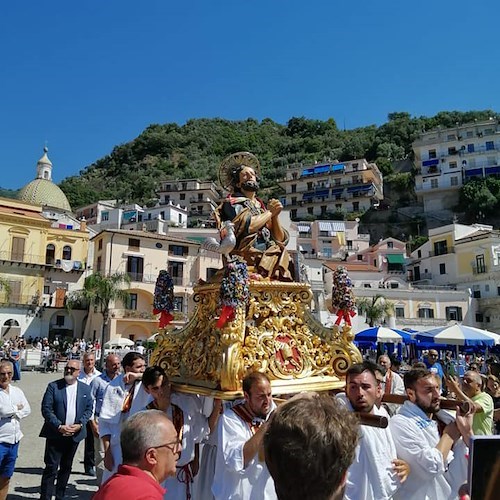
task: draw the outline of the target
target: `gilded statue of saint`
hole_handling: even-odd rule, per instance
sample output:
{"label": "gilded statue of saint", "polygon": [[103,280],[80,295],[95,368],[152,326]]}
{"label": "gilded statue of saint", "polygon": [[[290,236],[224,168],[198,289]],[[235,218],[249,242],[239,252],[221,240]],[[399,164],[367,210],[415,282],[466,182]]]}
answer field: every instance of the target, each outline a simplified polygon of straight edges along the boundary
{"label": "gilded statue of saint", "polygon": [[222,162],[219,172],[220,181],[223,187],[230,190],[230,195],[216,208],[215,217],[220,230],[223,226],[225,221],[232,221],[236,243],[229,255],[239,255],[247,262],[249,272],[257,279],[267,279],[285,281],[293,281],[291,259],[285,248],[288,242],[289,236],[280,224],[279,217],[283,207],[280,201],[276,199],[269,200],[267,207],[257,196],[259,185],[260,163],[252,153],[242,152],[230,155]]}

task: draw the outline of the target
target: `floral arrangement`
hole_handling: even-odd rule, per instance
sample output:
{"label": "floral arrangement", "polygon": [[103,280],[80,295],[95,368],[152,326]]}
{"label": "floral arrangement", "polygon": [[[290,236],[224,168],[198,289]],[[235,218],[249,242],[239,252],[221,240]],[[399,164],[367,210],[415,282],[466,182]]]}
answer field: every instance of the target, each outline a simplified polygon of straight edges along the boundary
{"label": "floral arrangement", "polygon": [[355,309],[355,298],[352,289],[352,282],[348,275],[347,271],[345,267],[340,266],[333,271],[332,298],[331,297],[332,310],[337,316],[336,325],[340,325],[343,319],[348,325],[351,325],[351,318],[356,314]]}
{"label": "floral arrangement", "polygon": [[224,275],[221,282],[220,293],[220,300],[221,312],[218,320],[216,324],[217,328],[223,328],[227,321],[231,321],[235,318],[236,308],[240,305],[248,303],[249,297],[249,276],[246,262],[241,257],[237,256],[227,262]]}
{"label": "floral arrangement", "polygon": [[153,305],[153,314],[161,314],[159,322],[159,328],[165,328],[175,317],[170,313],[174,308],[174,285],[172,279],[167,270],[160,270],[155,287]]}

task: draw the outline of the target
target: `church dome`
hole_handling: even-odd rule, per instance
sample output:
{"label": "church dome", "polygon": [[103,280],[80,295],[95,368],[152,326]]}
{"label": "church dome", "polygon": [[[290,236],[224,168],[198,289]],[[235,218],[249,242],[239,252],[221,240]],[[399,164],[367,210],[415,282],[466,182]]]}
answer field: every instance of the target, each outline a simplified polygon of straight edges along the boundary
{"label": "church dome", "polygon": [[63,192],[51,179],[52,164],[47,155],[48,150],[45,146],[44,154],[37,164],[37,178],[26,185],[20,190],[18,197],[21,201],[37,205],[55,208],[71,212],[71,207],[66,196]]}

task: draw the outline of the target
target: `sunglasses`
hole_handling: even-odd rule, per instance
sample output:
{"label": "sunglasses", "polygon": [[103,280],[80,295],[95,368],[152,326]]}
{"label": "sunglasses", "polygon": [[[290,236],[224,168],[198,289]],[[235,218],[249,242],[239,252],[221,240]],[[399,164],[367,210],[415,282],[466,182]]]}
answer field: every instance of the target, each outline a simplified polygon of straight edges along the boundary
{"label": "sunglasses", "polygon": [[77,371],[79,371],[79,369],[78,368],[70,367],[66,367],[65,366],[64,371],[69,373],[73,373]]}
{"label": "sunglasses", "polygon": [[178,439],[176,441],[156,446],[149,447],[148,449],[155,449],[166,448],[170,450],[173,455],[178,454],[180,459],[182,441]]}

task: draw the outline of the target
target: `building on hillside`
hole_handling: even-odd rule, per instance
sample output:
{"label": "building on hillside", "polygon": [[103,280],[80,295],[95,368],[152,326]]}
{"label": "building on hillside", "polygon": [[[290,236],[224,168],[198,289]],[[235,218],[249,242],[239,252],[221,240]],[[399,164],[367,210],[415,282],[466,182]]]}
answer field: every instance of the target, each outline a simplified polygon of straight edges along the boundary
{"label": "building on hillside", "polygon": [[70,291],[81,288],[86,268],[89,234],[85,225],[75,221],[76,227],[68,223],[73,221],[69,213],[65,215],[67,224],[60,223],[58,219],[47,219],[43,213],[49,209],[15,200],[0,198],[0,278],[9,285],[0,291],[0,320],[3,336],[48,337],[81,337],[86,312],[75,308],[71,311],[65,310],[65,295]]}
{"label": "building on hillside", "polygon": [[81,208],[76,211],[76,215],[81,219],[87,221],[88,225],[93,231],[98,232],[107,229],[117,229],[138,230],[166,234],[168,227],[186,227],[188,210],[179,205],[175,205],[171,202],[165,205],[157,205],[153,207],[142,207],[137,204],[125,204],[121,205],[114,200],[105,200]]}
{"label": "building on hillside", "polygon": [[202,227],[213,224],[211,217],[213,211],[220,202],[223,194],[220,188],[212,181],[201,181],[197,179],[182,179],[180,180],[168,180],[160,182],[157,193],[160,205],[167,205],[171,204],[187,208],[188,212],[188,227]]}
{"label": "building on hillside", "polygon": [[469,325],[494,331],[500,333],[500,315],[497,311],[500,304],[500,232],[493,230],[493,226],[476,224],[469,226],[458,224],[453,224],[429,230],[429,241],[414,251],[411,256],[411,261],[408,266],[410,279],[415,286],[439,285],[467,292],[471,298],[471,318],[467,321]]}
{"label": "building on hillside", "polygon": [[310,222],[306,221],[301,221],[294,223],[297,233],[297,250],[307,259],[333,259],[346,260],[349,256],[369,248],[369,235],[365,234],[359,234],[359,219],[352,221],[331,221],[319,220]]}
{"label": "building on hillside", "polygon": [[[105,230],[93,237],[94,259],[92,270],[107,275],[118,273],[127,274],[131,280],[129,287],[130,299],[127,304],[111,304],[111,316],[109,326],[109,339],[121,337],[143,341],[158,331],[158,318],[152,314],[155,283],[160,270],[167,269],[174,282],[175,315],[174,325],[179,326],[185,323],[192,312],[194,305],[191,300],[194,286],[200,279],[208,280],[222,265],[220,256],[211,252],[200,251],[200,241],[177,237],[169,234],[163,235],[142,231],[118,230]],[[99,338],[102,326],[102,315],[90,310],[90,319],[87,326],[86,337],[92,339]]]}
{"label": "building on hillside", "polygon": [[427,132],[422,133],[412,146],[415,154],[415,160],[417,171],[415,182],[415,188],[418,200],[422,203],[426,212],[437,211],[445,209],[453,209],[459,201],[459,190],[468,181],[474,178],[483,178],[491,176],[500,177],[500,126],[494,118],[487,120],[461,125],[450,128],[440,128]]}
{"label": "building on hillside", "polygon": [[382,175],[375,163],[370,163],[364,159],[343,162],[326,162],[309,166],[299,165],[288,165],[285,177],[278,184],[287,191],[282,200],[286,209],[290,211],[290,216],[293,221],[315,218],[320,219],[339,212],[350,213],[362,213],[375,206],[383,199],[383,180]]}

